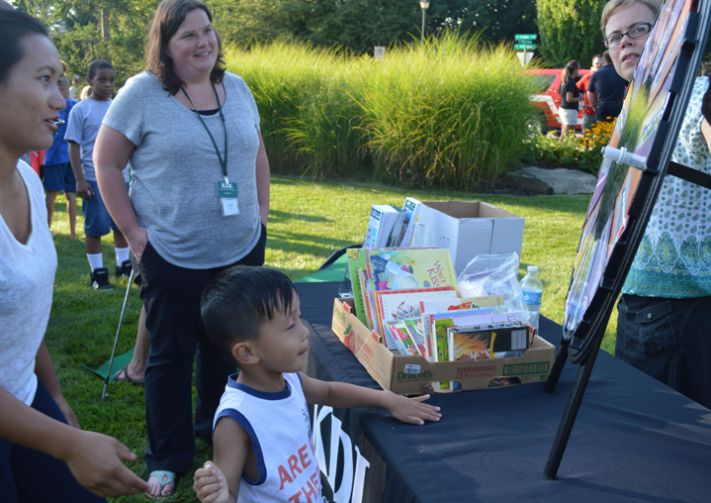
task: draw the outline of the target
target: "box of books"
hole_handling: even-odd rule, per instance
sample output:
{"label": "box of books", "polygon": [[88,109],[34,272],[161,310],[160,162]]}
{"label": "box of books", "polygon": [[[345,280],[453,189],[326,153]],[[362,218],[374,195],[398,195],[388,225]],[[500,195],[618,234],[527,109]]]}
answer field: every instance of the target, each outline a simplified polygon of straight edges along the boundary
{"label": "box of books", "polygon": [[[414,318],[394,319],[381,322],[388,324],[387,331],[393,340],[387,345],[377,330],[369,328],[355,316],[353,299],[338,299],[334,300],[332,331],[351,351],[372,377],[383,388],[403,395],[469,390],[545,381],[555,358],[555,347],[536,335],[532,338],[530,329],[518,321],[515,313],[490,312],[488,307],[468,309],[469,313],[460,314],[449,318],[463,320],[461,324],[443,323],[446,344],[432,339],[439,347],[439,355],[436,348],[427,349],[430,342],[424,334],[422,322]],[[436,297],[422,303],[441,303]],[[481,323],[483,319],[492,323]],[[446,359],[442,353],[446,351]]]}
{"label": "box of books", "polygon": [[520,256],[523,237],[524,219],[512,213],[489,204],[477,201],[449,201],[447,202],[422,202],[415,216],[414,225],[410,245],[418,247],[423,246],[430,246],[448,248],[451,253],[456,273],[460,274],[470,260],[477,255],[515,252]]}

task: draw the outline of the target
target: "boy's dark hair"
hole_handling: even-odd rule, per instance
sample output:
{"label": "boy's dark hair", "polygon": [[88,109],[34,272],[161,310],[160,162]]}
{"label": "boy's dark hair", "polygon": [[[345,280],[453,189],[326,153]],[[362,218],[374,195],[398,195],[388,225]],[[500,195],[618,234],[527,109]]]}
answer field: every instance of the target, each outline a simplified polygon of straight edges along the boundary
{"label": "boy's dark hair", "polygon": [[610,65],[612,64],[612,60],[608,50],[604,51],[602,56],[605,63],[605,65]]}
{"label": "boy's dark hair", "polygon": [[294,297],[294,285],[285,274],[272,268],[255,266],[234,266],[219,273],[208,285],[202,293],[201,302],[201,315],[204,329],[210,342],[222,351],[229,354],[233,345],[240,341],[256,339],[259,335],[262,324],[274,319],[276,313],[289,313]]}
{"label": "boy's dark hair", "polygon": [[110,62],[103,60],[95,60],[90,63],[88,68],[87,75],[87,80],[92,80],[97,73],[101,70],[106,69],[114,70],[114,68]]}
{"label": "boy's dark hair", "polygon": [[6,8],[0,8],[0,56],[0,85],[3,84],[9,75],[12,67],[20,61],[24,56],[25,52],[21,42],[24,37],[35,34],[49,37],[47,30],[41,23],[34,18],[22,12]]}
{"label": "boy's dark hair", "polygon": [[[171,95],[175,95],[180,89],[182,82],[175,72],[173,60],[168,54],[169,41],[178,30],[184,21],[188,13],[196,9],[202,9],[212,23],[212,15],[208,7],[202,2],[198,0],[163,0],[159,5],[154,15],[147,37],[145,52],[146,63],[148,70],[157,76],[165,88]],[[210,74],[210,79],[213,84],[222,82],[225,71],[221,41],[219,35],[215,32],[218,43],[218,51],[216,63]]]}

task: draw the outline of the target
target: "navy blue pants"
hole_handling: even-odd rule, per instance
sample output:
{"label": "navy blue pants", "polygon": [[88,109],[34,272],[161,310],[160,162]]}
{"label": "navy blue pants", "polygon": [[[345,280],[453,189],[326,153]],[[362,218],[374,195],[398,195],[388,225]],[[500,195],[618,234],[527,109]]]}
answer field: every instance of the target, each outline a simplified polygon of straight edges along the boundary
{"label": "navy blue pants", "polygon": [[711,297],[676,299],[644,297],[623,294],[618,305],[618,330],[616,342],[616,355],[641,370],[705,406],[711,409]]}
{"label": "navy blue pants", "polygon": [[[4,503],[27,502],[45,503],[50,502],[89,502],[93,503],[106,501],[91,494],[78,483],[65,463],[47,454],[8,442],[0,439],[0,501]],[[67,422],[59,408],[40,382],[31,407],[50,417],[66,424]]]}
{"label": "navy blue pants", "polygon": [[[181,475],[191,469],[195,450],[194,435],[211,440],[213,417],[227,381],[228,376],[235,371],[235,363],[209,343],[204,335],[200,315],[200,299],[202,292],[212,278],[226,267],[202,270],[185,269],[166,262],[148,242],[139,265],[142,280],[141,293],[146,309],[146,325],[150,334],[150,347],[145,376],[146,417],[149,443],[146,458],[149,471],[168,470]],[[267,235],[264,226],[259,241],[250,253],[234,265],[263,265]],[[197,400],[193,427],[192,400],[192,382],[193,362],[195,362],[195,373]]]}

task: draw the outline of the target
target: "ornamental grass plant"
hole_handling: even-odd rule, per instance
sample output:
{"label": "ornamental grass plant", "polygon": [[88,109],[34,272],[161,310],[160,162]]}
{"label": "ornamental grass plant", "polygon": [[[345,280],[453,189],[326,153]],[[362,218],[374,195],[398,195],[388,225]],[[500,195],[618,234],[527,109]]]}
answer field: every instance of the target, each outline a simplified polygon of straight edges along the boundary
{"label": "ornamental grass plant", "polygon": [[466,38],[451,31],[421,44],[388,48],[384,60],[340,54],[296,44],[277,43],[245,50],[231,48],[226,51],[226,62],[229,69],[244,77],[254,94],[259,107],[266,144],[274,170],[281,173],[307,174],[319,178],[345,177],[369,178],[410,187],[440,186],[472,189],[489,187],[506,171],[516,166],[525,148],[526,130],[524,124],[533,111],[527,102],[533,83],[524,77],[522,69],[511,49],[503,46],[492,48],[481,46],[476,38]]}

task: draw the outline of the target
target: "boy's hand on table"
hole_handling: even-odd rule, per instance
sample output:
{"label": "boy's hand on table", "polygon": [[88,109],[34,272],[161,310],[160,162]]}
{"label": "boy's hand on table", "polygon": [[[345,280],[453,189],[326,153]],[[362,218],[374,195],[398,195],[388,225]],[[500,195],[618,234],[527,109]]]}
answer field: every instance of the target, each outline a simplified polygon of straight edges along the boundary
{"label": "boy's hand on table", "polygon": [[396,394],[390,391],[384,391],[387,395],[385,408],[389,410],[395,418],[402,422],[417,425],[422,425],[427,421],[439,421],[442,415],[440,412],[440,407],[424,403],[422,403],[430,398],[430,394],[413,397],[407,397]]}

